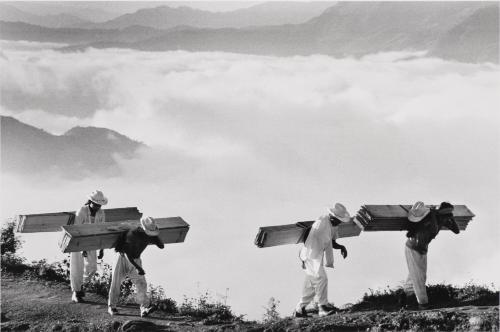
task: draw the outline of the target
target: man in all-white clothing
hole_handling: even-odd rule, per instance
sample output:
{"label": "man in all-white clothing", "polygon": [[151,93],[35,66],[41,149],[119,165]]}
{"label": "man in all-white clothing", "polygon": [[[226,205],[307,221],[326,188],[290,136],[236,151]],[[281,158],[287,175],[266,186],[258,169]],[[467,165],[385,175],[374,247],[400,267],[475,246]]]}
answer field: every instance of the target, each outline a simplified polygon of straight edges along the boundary
{"label": "man in all-white clothing", "polygon": [[137,293],[136,299],[140,307],[140,313],[141,317],[146,317],[152,311],[147,294],[147,284],[145,274],[140,256],[141,254],[149,244],[154,244],[162,250],[165,246],[158,236],[160,232],[153,218],[149,217],[144,217],[140,219],[141,227],[134,228],[124,232],[117,241],[115,248],[117,255],[113,270],[108,302],[108,313],[113,316],[118,313],[116,306],[118,302],[120,293],[120,286],[125,277],[129,277],[135,285]]}
{"label": "man in all-white clothing", "polygon": [[[70,281],[72,292],[72,301],[77,303],[82,302],[85,294],[82,287],[85,282],[88,282],[93,275],[97,270],[97,258],[102,259],[104,250],[100,249],[98,258],[95,250],[79,252],[72,252],[70,258]],[[101,191],[97,190],[89,194],[87,203],[77,211],[74,222],[75,225],[85,224],[102,223],[105,221],[105,216],[104,212],[101,208],[102,205],[106,205],[108,201]]]}
{"label": "man in all-white clothing", "polygon": [[319,304],[319,316],[331,315],[334,311],[334,307],[328,303],[328,280],[324,266],[333,268],[333,249],[337,249],[341,250],[341,254],[345,259],[347,255],[347,249],[342,245],[335,243],[338,236],[338,225],[343,222],[348,222],[352,220],[345,207],[341,203],[336,203],[334,209],[328,208],[328,215],[320,216],[313,224],[303,247],[301,248],[300,255],[306,275],[303,286],[302,296],[296,307],[294,314],[295,317],[307,317],[306,307],[316,296]]}

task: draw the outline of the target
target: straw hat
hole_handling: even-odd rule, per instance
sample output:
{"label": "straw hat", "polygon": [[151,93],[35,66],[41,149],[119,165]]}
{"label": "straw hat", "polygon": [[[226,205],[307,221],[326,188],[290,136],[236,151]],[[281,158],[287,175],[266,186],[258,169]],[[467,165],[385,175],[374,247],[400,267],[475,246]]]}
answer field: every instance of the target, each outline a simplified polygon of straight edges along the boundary
{"label": "straw hat", "polygon": [[154,220],[152,217],[142,217],[140,220],[141,226],[147,235],[152,236],[158,236],[159,234],[159,229]]}
{"label": "straw hat", "polygon": [[89,200],[97,204],[101,205],[105,205],[108,203],[108,199],[103,195],[102,191],[98,190],[93,191],[88,197]]}
{"label": "straw hat", "polygon": [[412,207],[408,213],[408,220],[412,222],[418,222],[425,218],[430,211],[430,209],[424,205],[424,203],[420,201],[417,201]]}
{"label": "straw hat", "polygon": [[328,208],[328,213],[343,222],[349,222],[351,219],[350,215],[347,210],[342,204],[338,203],[337,202],[332,210],[332,208]]}

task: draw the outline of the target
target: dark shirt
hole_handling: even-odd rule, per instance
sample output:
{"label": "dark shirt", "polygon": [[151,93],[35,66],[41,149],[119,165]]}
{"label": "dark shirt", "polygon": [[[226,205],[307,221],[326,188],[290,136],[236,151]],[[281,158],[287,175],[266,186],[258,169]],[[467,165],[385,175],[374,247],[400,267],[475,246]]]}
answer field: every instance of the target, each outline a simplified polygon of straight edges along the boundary
{"label": "dark shirt", "polygon": [[436,237],[439,232],[440,228],[438,224],[436,213],[437,215],[436,209],[432,209],[429,213],[424,219],[417,223],[412,222],[408,221],[407,224],[408,231],[407,235],[408,239],[405,245],[411,249],[415,250],[421,254],[426,254],[428,250],[428,246],[431,241]]}
{"label": "dark shirt", "polygon": [[161,248],[165,248],[163,243],[158,236],[148,236],[141,227],[137,227],[137,228],[129,230],[121,234],[114,249],[118,252],[127,254],[129,257],[134,259],[139,258],[142,253],[149,244],[154,244]]}

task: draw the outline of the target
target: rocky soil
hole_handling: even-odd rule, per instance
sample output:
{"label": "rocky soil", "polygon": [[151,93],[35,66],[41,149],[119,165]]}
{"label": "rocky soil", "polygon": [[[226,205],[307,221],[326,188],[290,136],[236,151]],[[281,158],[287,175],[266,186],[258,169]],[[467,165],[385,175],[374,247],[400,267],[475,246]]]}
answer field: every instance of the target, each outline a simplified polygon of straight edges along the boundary
{"label": "rocky soil", "polygon": [[155,312],[148,318],[140,319],[138,306],[119,306],[119,315],[112,317],[107,314],[106,300],[94,294],[88,293],[85,298],[86,302],[77,304],[70,301],[71,292],[67,284],[27,278],[2,273],[1,288],[1,331],[69,331],[73,332],[86,331],[245,331],[417,331],[499,331],[499,306],[443,308],[422,311],[402,310],[393,312],[377,311],[351,312],[340,312],[329,317],[300,319],[296,318],[285,318],[273,323],[264,324],[256,322],[215,322],[209,319],[199,320],[188,317]]}

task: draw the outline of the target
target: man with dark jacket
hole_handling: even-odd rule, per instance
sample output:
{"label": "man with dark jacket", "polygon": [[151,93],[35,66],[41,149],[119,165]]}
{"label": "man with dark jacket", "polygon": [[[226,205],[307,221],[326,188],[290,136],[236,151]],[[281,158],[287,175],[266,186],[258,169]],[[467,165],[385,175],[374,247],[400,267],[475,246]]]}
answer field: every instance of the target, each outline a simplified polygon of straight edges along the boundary
{"label": "man with dark jacket", "polygon": [[[460,232],[453,216],[453,205],[447,202],[442,202],[438,209],[426,207],[423,202],[418,202],[413,205],[408,214],[407,230],[407,239],[405,247],[405,255],[408,267],[409,273],[404,289],[406,295],[416,294],[419,309],[426,309],[428,306],[428,298],[425,285],[426,281],[427,267],[427,255],[429,243],[436,237],[442,227],[446,227],[453,231],[456,235]],[[406,304],[406,296],[402,294],[403,298],[400,304]]]}
{"label": "man with dark jacket", "polygon": [[115,246],[115,250],[117,253],[117,258],[113,270],[108,302],[108,314],[113,315],[118,313],[116,307],[120,293],[120,286],[125,277],[129,277],[135,285],[137,290],[137,301],[140,306],[140,313],[141,317],[146,317],[151,311],[151,309],[147,295],[147,283],[145,277],[145,273],[140,256],[145,249],[150,244],[154,244],[163,250],[164,245],[159,236],[159,229],[152,217],[144,217],[140,219],[141,227],[137,227],[124,232],[119,238]]}

